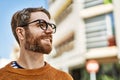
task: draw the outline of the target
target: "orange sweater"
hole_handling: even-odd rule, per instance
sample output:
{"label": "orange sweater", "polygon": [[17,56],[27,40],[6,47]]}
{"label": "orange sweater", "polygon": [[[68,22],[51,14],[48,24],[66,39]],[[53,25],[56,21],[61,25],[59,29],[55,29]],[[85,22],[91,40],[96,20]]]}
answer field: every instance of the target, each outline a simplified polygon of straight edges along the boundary
{"label": "orange sweater", "polygon": [[9,63],[9,64],[4,67],[5,68],[0,69],[0,80],[73,80],[71,76],[68,74],[62,71],[56,69],[51,66],[47,63],[46,64],[44,67],[37,69],[18,69],[11,67],[11,63]]}

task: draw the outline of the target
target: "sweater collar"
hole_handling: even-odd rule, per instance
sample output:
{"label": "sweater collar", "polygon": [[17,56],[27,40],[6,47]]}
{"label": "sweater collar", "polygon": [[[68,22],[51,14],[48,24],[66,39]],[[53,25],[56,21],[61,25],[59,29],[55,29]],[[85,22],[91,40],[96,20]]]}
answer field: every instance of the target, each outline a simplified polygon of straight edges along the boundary
{"label": "sweater collar", "polygon": [[45,63],[47,64],[45,66],[40,68],[34,69],[23,69],[17,68],[13,68],[11,65],[12,62],[9,63],[9,64],[5,66],[6,70],[10,72],[19,74],[24,75],[39,75],[44,73],[48,71],[51,67],[46,61]]}

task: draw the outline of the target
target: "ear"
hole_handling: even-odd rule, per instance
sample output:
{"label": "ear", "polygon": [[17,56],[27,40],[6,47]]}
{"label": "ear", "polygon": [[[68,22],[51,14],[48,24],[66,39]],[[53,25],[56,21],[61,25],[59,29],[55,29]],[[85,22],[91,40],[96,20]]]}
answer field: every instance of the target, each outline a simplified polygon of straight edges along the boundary
{"label": "ear", "polygon": [[16,29],[16,33],[19,39],[23,40],[25,37],[25,32],[24,28],[20,27],[17,27]]}

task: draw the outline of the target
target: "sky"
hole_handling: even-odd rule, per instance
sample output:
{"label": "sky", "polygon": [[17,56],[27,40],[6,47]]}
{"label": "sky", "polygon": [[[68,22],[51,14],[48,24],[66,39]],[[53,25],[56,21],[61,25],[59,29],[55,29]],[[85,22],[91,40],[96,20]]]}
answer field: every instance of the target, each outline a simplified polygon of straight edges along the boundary
{"label": "sky", "polygon": [[0,40],[0,58],[4,58],[9,59],[10,57],[11,52],[12,54],[12,50],[16,42],[16,41],[12,33],[11,26],[11,20],[12,16],[15,12],[24,8],[31,7],[39,7],[43,6],[44,8],[48,9],[48,5],[47,0],[3,0],[0,4],[0,35],[1,33]]}

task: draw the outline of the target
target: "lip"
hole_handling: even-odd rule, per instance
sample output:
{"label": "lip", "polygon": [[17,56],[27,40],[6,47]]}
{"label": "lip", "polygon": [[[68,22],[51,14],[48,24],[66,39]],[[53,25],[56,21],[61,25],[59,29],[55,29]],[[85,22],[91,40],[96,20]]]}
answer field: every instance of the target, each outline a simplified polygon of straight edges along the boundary
{"label": "lip", "polygon": [[47,43],[53,44],[52,43],[52,38],[50,37],[43,37],[42,40],[46,42]]}
{"label": "lip", "polygon": [[44,40],[51,42],[51,39],[45,38]]}
{"label": "lip", "polygon": [[52,36],[50,35],[48,36],[44,36],[43,39],[47,41],[50,41],[52,44]]}

